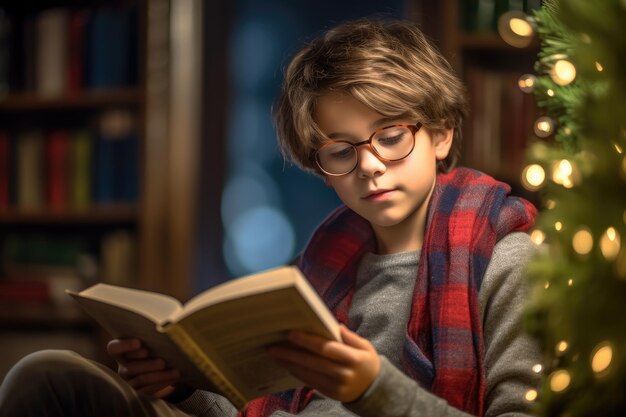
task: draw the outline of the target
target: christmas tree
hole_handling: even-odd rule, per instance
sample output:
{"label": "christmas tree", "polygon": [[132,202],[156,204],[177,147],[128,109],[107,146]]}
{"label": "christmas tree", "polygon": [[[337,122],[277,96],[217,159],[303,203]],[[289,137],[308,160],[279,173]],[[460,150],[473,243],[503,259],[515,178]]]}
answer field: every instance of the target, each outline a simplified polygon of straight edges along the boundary
{"label": "christmas tree", "polygon": [[520,87],[526,91],[532,88],[538,103],[545,115],[536,121],[535,130],[538,136],[555,140],[540,139],[530,147],[527,166],[521,176],[528,189],[538,190],[543,206],[531,238],[539,247],[539,254],[529,265],[528,273],[533,289],[526,316],[527,330],[538,339],[545,353],[545,361],[532,369],[545,375],[541,389],[526,393],[526,400],[536,402],[536,414],[543,416],[626,416],[626,247],[621,241],[626,235],[626,0],[562,0],[545,2],[543,8],[527,19],[539,35],[541,47],[535,67],[536,74],[520,78]]}

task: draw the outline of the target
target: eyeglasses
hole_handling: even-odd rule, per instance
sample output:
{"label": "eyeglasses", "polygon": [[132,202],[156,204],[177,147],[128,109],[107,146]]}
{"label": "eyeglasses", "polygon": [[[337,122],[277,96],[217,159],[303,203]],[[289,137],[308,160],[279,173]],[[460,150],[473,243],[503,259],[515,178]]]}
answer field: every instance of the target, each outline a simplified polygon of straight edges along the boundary
{"label": "eyeglasses", "polygon": [[330,141],[326,143],[315,152],[315,159],[318,166],[326,175],[339,176],[352,172],[358,164],[358,154],[357,147],[367,144],[375,155],[381,160],[387,162],[399,161],[407,157],[415,147],[415,135],[423,125],[419,122],[414,125],[408,124],[401,124],[384,127],[373,132],[367,140],[355,143],[347,141]]}

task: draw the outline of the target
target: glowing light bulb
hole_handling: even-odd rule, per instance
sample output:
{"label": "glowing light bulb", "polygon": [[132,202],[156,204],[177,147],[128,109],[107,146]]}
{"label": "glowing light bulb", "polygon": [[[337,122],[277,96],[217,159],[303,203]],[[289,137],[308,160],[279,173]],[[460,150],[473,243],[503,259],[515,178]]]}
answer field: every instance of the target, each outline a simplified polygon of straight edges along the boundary
{"label": "glowing light bulb", "polygon": [[574,234],[572,241],[572,245],[574,249],[578,254],[582,255],[586,255],[590,252],[593,247],[593,237],[589,229],[585,228],[582,228]]}
{"label": "glowing light bulb", "polygon": [[556,347],[557,352],[562,353],[566,351],[568,347],[568,343],[566,341],[562,341],[558,343]]}
{"label": "glowing light bulb", "polygon": [[540,165],[536,164],[531,164],[524,168],[521,179],[522,179],[522,185],[527,189],[531,191],[539,190],[544,183],[546,176],[544,169]]}
{"label": "glowing light bulb", "polygon": [[540,364],[535,364],[532,368],[533,372],[538,373],[539,373],[543,370],[543,366]]}
{"label": "glowing light bulb", "polygon": [[544,287],[544,289],[548,289],[550,287],[550,283],[549,282],[545,282]]}
{"label": "glowing light bulb", "polygon": [[548,89],[547,92],[548,96],[553,97],[555,94],[554,90],[550,89]]}
{"label": "glowing light bulb", "polygon": [[537,245],[541,245],[544,241],[546,237],[546,236],[541,230],[537,229],[536,229],[532,231],[530,236],[532,241]]}
{"label": "glowing light bulb", "polygon": [[[547,200],[545,205],[548,210],[551,210],[555,208],[556,207],[556,203],[554,200],[550,199],[548,200]],[[626,210],[625,212],[625,224],[626,222]]]}
{"label": "glowing light bulb", "polygon": [[558,222],[555,222],[554,226],[556,231],[561,231],[563,226],[561,222],[560,221],[556,221]]}
{"label": "glowing light bulb", "polygon": [[565,127],[564,126],[563,131],[565,135],[570,136],[572,132],[571,128],[567,127]]}
{"label": "glowing light bulb", "polygon": [[569,372],[565,370],[558,370],[551,374],[549,380],[550,389],[554,392],[561,392],[568,388],[569,384],[570,386],[571,378]]}
{"label": "glowing light bulb", "polygon": [[539,137],[544,138],[548,136],[553,132],[554,124],[551,118],[546,116],[538,118],[535,124],[534,129],[535,134]]}
{"label": "glowing light bulb", "polygon": [[536,82],[536,76],[535,76],[531,74],[525,74],[519,78],[518,83],[519,88],[525,93],[530,93],[534,90],[534,86]]}
{"label": "glowing light bulb", "polygon": [[498,31],[502,39],[507,43],[512,46],[519,48],[527,47],[531,43],[534,31],[527,19],[527,17],[523,12],[512,10],[501,15],[498,20]]}
{"label": "glowing light bulb", "polygon": [[572,286],[573,284],[573,279],[569,279],[568,282],[568,286]]}
{"label": "glowing light bulb", "polygon": [[557,161],[553,166],[552,179],[555,183],[563,185],[569,188],[573,185],[571,177],[573,173],[574,169],[571,163],[567,160],[563,159],[564,160]]}
{"label": "glowing light bulb", "polygon": [[612,227],[609,227],[602,236],[600,240],[600,248],[603,255],[607,260],[612,260],[616,258],[621,248],[621,241],[620,236],[616,229]]}
{"label": "glowing light bulb", "polygon": [[594,349],[591,355],[591,366],[593,371],[597,374],[605,373],[609,367],[612,361],[613,355],[613,348],[610,342],[606,341],[597,345]]}
{"label": "glowing light bulb", "polygon": [[550,73],[551,78],[557,85],[564,86],[570,84],[574,80],[576,76],[576,69],[574,65],[570,62],[566,60],[562,59],[557,61],[556,61]]}
{"label": "glowing light bulb", "polygon": [[595,64],[595,66],[598,72],[599,72],[603,71],[603,67],[600,63],[596,61]]}
{"label": "glowing light bulb", "polygon": [[623,149],[622,148],[619,144],[615,143],[614,142],[614,147],[618,154],[622,154],[623,153]]}
{"label": "glowing light bulb", "polygon": [[529,390],[528,390],[525,395],[525,399],[530,402],[534,401],[537,399],[538,395],[537,391],[533,389]]}

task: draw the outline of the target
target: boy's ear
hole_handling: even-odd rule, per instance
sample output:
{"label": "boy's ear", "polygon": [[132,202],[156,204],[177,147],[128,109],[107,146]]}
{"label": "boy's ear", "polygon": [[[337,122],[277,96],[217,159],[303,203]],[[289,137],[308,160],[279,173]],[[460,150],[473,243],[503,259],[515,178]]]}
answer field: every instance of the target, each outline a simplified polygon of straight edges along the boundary
{"label": "boy's ear", "polygon": [[452,145],[453,137],[453,129],[444,129],[433,134],[433,144],[435,148],[435,153],[437,160],[444,160],[448,155],[450,151]]}

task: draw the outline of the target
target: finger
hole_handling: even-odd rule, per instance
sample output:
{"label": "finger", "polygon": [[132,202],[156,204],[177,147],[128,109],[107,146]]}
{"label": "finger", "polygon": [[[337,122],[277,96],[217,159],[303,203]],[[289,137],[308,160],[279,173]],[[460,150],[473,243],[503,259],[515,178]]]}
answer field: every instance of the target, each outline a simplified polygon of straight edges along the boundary
{"label": "finger", "polygon": [[130,339],[114,339],[108,342],[107,347],[107,351],[111,356],[115,357],[119,357],[130,352],[135,351],[141,348],[141,340],[134,338]]}
{"label": "finger", "polygon": [[276,346],[269,349],[272,356],[281,363],[287,363],[295,365],[299,367],[327,375],[334,378],[343,378],[347,370],[341,364],[318,355],[312,354],[308,351],[300,349],[296,349],[282,346]]}
{"label": "finger", "polygon": [[345,344],[352,347],[363,350],[371,350],[372,348],[371,343],[367,339],[363,338],[356,333],[350,330],[345,326],[341,324],[340,330],[342,339]]}
{"label": "finger", "polygon": [[120,368],[118,372],[123,378],[128,379],[132,378],[137,375],[145,373],[153,372],[157,372],[166,370],[167,366],[166,362],[160,358],[151,358],[153,359],[137,360],[128,362],[123,364]]}
{"label": "finger", "polygon": [[153,391],[152,392],[147,394],[154,398],[159,399],[164,398],[173,393],[175,389],[174,385],[168,385],[166,386],[161,388],[155,387]]}
{"label": "finger", "polygon": [[299,366],[298,364],[277,359],[280,365],[287,369],[292,375],[302,381],[306,385],[314,388],[322,393],[326,394],[335,389],[337,385],[337,381],[332,377],[320,372]]}
{"label": "finger", "polygon": [[309,351],[317,355],[323,356],[329,359],[340,362],[350,362],[354,361],[354,348],[342,343],[333,341],[314,335],[298,331],[294,331],[289,334],[288,339],[291,343],[301,348]]}
{"label": "finger", "polygon": [[138,350],[129,352],[130,353],[125,353],[123,356],[125,360],[145,359],[149,357],[150,353],[148,349],[142,347]]}
{"label": "finger", "polygon": [[170,385],[174,385],[180,377],[180,373],[176,370],[169,370],[154,372],[143,373],[127,380],[128,384],[137,390],[142,392],[145,391],[149,391],[149,387],[153,387],[160,386],[161,388]]}

